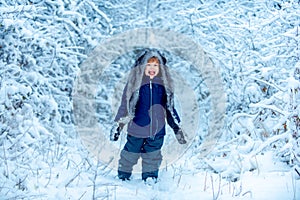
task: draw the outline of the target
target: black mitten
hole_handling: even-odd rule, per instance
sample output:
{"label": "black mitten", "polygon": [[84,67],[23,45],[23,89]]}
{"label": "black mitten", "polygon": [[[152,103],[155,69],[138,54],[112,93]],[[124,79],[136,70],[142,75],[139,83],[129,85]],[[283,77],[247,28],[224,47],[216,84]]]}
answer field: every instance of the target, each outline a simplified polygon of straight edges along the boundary
{"label": "black mitten", "polygon": [[180,144],[186,144],[187,142],[184,137],[184,135],[182,129],[179,128],[179,129],[174,130],[175,135],[177,140],[179,143]]}
{"label": "black mitten", "polygon": [[110,140],[112,141],[116,141],[118,140],[122,130],[124,126],[125,125],[121,123],[119,124],[116,123],[112,128],[111,131],[110,136]]}

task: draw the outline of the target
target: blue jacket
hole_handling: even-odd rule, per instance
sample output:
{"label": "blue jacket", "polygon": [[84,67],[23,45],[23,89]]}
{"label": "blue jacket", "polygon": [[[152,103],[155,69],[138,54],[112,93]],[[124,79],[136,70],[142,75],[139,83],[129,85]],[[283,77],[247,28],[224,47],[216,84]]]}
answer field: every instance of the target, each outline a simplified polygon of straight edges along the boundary
{"label": "blue jacket", "polygon": [[[151,80],[149,76],[143,76],[141,87],[140,86],[138,100],[135,106],[134,116],[128,124],[128,128],[127,130],[128,134],[138,137],[144,138],[158,136],[162,136],[166,134],[165,128],[165,124],[166,118],[168,123],[174,131],[178,130],[179,128],[178,124],[174,121],[180,122],[180,119],[176,110],[173,107],[173,115],[167,108],[167,97],[165,88],[163,85],[163,80],[159,77],[155,77]],[[115,121],[119,121],[123,117],[127,116],[128,112],[126,105],[126,94],[124,91],[122,99],[121,105],[115,118]]]}

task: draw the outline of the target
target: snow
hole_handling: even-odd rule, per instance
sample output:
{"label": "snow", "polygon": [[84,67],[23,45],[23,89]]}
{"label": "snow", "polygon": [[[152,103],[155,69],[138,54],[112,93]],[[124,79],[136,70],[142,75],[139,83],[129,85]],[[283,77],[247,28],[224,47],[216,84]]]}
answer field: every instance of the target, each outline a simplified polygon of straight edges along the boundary
{"label": "snow", "polygon": [[[200,172],[194,172],[194,168],[187,168],[179,173],[172,169],[162,169],[158,183],[151,183],[151,181],[144,183],[137,174],[133,176],[132,180],[124,182],[113,177],[113,173],[99,178],[96,183],[97,192],[101,193],[95,196],[100,199],[173,199],[215,199],[213,198],[227,199],[295,199],[299,198],[299,183],[297,186],[297,180],[293,179],[290,171],[286,168],[277,163],[275,164],[272,163],[272,157],[268,156],[258,156],[257,160],[260,166],[260,171],[245,172],[239,181],[233,182],[222,179],[216,173],[202,171]],[[47,183],[42,177],[35,181],[28,183],[28,187],[33,187],[33,191],[38,191],[37,197],[40,199],[66,199],[64,198],[76,199],[80,197],[83,199],[92,199],[93,190],[91,181],[87,178],[90,174],[81,174],[78,176],[75,175],[75,179],[70,183],[74,177],[74,172],[61,168],[57,168],[52,171],[54,181],[52,181],[45,189],[42,182]],[[266,157],[271,164],[266,164]],[[68,187],[64,187],[68,184]]]}
{"label": "snow", "polygon": [[[300,60],[300,28],[299,1],[263,0],[259,1],[229,0],[169,0],[144,1],[100,0],[83,1],[79,0],[11,1],[0,0],[0,150],[0,199],[185,199],[275,199],[300,199]],[[175,55],[176,49],[164,50],[169,66],[176,75],[178,92],[175,96],[177,108],[183,120],[190,125],[185,131],[190,142],[186,147],[177,144],[171,129],[167,129],[165,145],[163,149],[165,157],[175,155],[176,159],[161,168],[157,184],[150,180],[145,183],[141,180],[140,168],[136,167],[132,180],[123,182],[117,178],[116,167],[96,158],[94,152],[99,151],[99,142],[117,149],[111,152],[112,163],[116,163],[125,140],[125,132],[117,143],[112,143],[108,139],[111,122],[117,108],[126,77],[134,61],[136,51],[131,51],[124,55],[119,55],[123,50],[120,44],[117,49],[105,49],[96,56],[99,66],[106,56],[115,55],[114,59],[107,68],[93,71],[92,76],[101,75],[93,88],[88,85],[76,85],[82,71],[82,64],[92,56],[96,49],[119,34],[141,28],[154,28],[158,30],[171,30],[186,36],[202,47],[213,63],[215,72],[219,73],[222,80],[200,73],[196,66],[184,57],[182,52]],[[210,122],[214,116],[212,109],[220,106],[213,99],[213,92],[208,83],[217,83],[222,82],[227,99],[224,125],[219,129],[220,137],[213,141],[208,153],[203,150],[206,141],[210,139]],[[78,108],[73,104],[76,92],[84,92],[91,96],[93,90],[97,90],[89,103]],[[94,121],[101,125],[100,129],[89,128],[84,139],[77,124],[95,125]],[[83,122],[78,122],[74,115],[76,109],[82,109]],[[93,120],[87,117],[89,111],[95,111]],[[86,79],[92,81],[91,74],[86,73]],[[178,45],[181,38],[176,38],[173,42]],[[151,40],[156,40],[155,34],[151,34]],[[98,130],[106,133],[102,138]],[[190,102],[187,107],[181,102]]]}

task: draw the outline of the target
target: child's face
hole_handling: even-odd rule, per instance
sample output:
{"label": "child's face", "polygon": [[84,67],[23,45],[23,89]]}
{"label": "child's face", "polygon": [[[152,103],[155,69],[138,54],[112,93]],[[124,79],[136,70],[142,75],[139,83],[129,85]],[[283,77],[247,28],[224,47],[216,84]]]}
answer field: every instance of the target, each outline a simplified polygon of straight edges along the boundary
{"label": "child's face", "polygon": [[150,79],[152,79],[159,74],[159,62],[158,62],[154,60],[149,60],[151,61],[148,61],[147,65],[146,63],[145,74],[146,76],[150,76]]}

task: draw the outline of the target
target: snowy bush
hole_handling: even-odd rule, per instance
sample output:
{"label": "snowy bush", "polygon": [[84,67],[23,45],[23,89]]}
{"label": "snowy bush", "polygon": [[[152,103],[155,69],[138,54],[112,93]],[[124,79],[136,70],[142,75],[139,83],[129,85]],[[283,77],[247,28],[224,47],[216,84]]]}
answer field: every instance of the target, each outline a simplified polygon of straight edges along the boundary
{"label": "snowy bush", "polygon": [[[227,93],[229,101],[227,130],[224,134],[221,141],[226,141],[225,150],[223,142],[216,149],[223,149],[212,158],[227,157],[231,159],[235,157],[240,158],[239,165],[252,166],[245,169],[249,170],[260,166],[253,166],[255,156],[267,150],[273,151],[275,160],[279,159],[288,163],[292,166],[300,166],[299,153],[299,80],[299,30],[299,17],[296,13],[300,3],[295,1],[285,2],[273,1],[259,2],[249,1],[245,2],[218,3],[214,4],[217,9],[210,10],[205,16],[211,16],[195,20],[194,26],[198,33],[204,35],[203,30],[211,30],[213,39],[204,42],[219,40],[208,46],[213,47],[211,55],[219,55],[224,67],[222,69],[227,87]],[[234,169],[235,173],[234,178],[244,171]],[[204,15],[200,10],[196,15]],[[212,20],[213,16],[218,16],[218,19]],[[246,148],[246,153],[240,150]],[[219,172],[223,169],[215,170]]]}
{"label": "snowy bush", "polygon": [[[7,2],[1,1],[1,20],[0,24],[1,32],[0,52],[1,80],[1,107],[0,124],[1,130],[1,145],[3,149],[1,153],[1,162],[4,166],[1,170],[1,196],[22,198],[26,193],[30,196],[37,193],[38,183],[33,183],[29,180],[38,179],[42,175],[50,174],[41,172],[48,168],[52,168],[61,162],[66,162],[67,157],[66,152],[68,147],[72,146],[68,138],[75,138],[76,134],[74,131],[73,124],[71,95],[74,79],[78,70],[78,64],[86,57],[86,53],[96,44],[101,34],[91,34],[87,38],[83,31],[103,31],[101,24],[95,26],[93,22],[100,16],[96,13],[91,17],[86,16],[94,7],[93,3],[82,5],[78,2],[74,2],[70,5],[62,1],[32,1],[25,5],[21,2]],[[51,182],[51,176],[47,182]]]}

